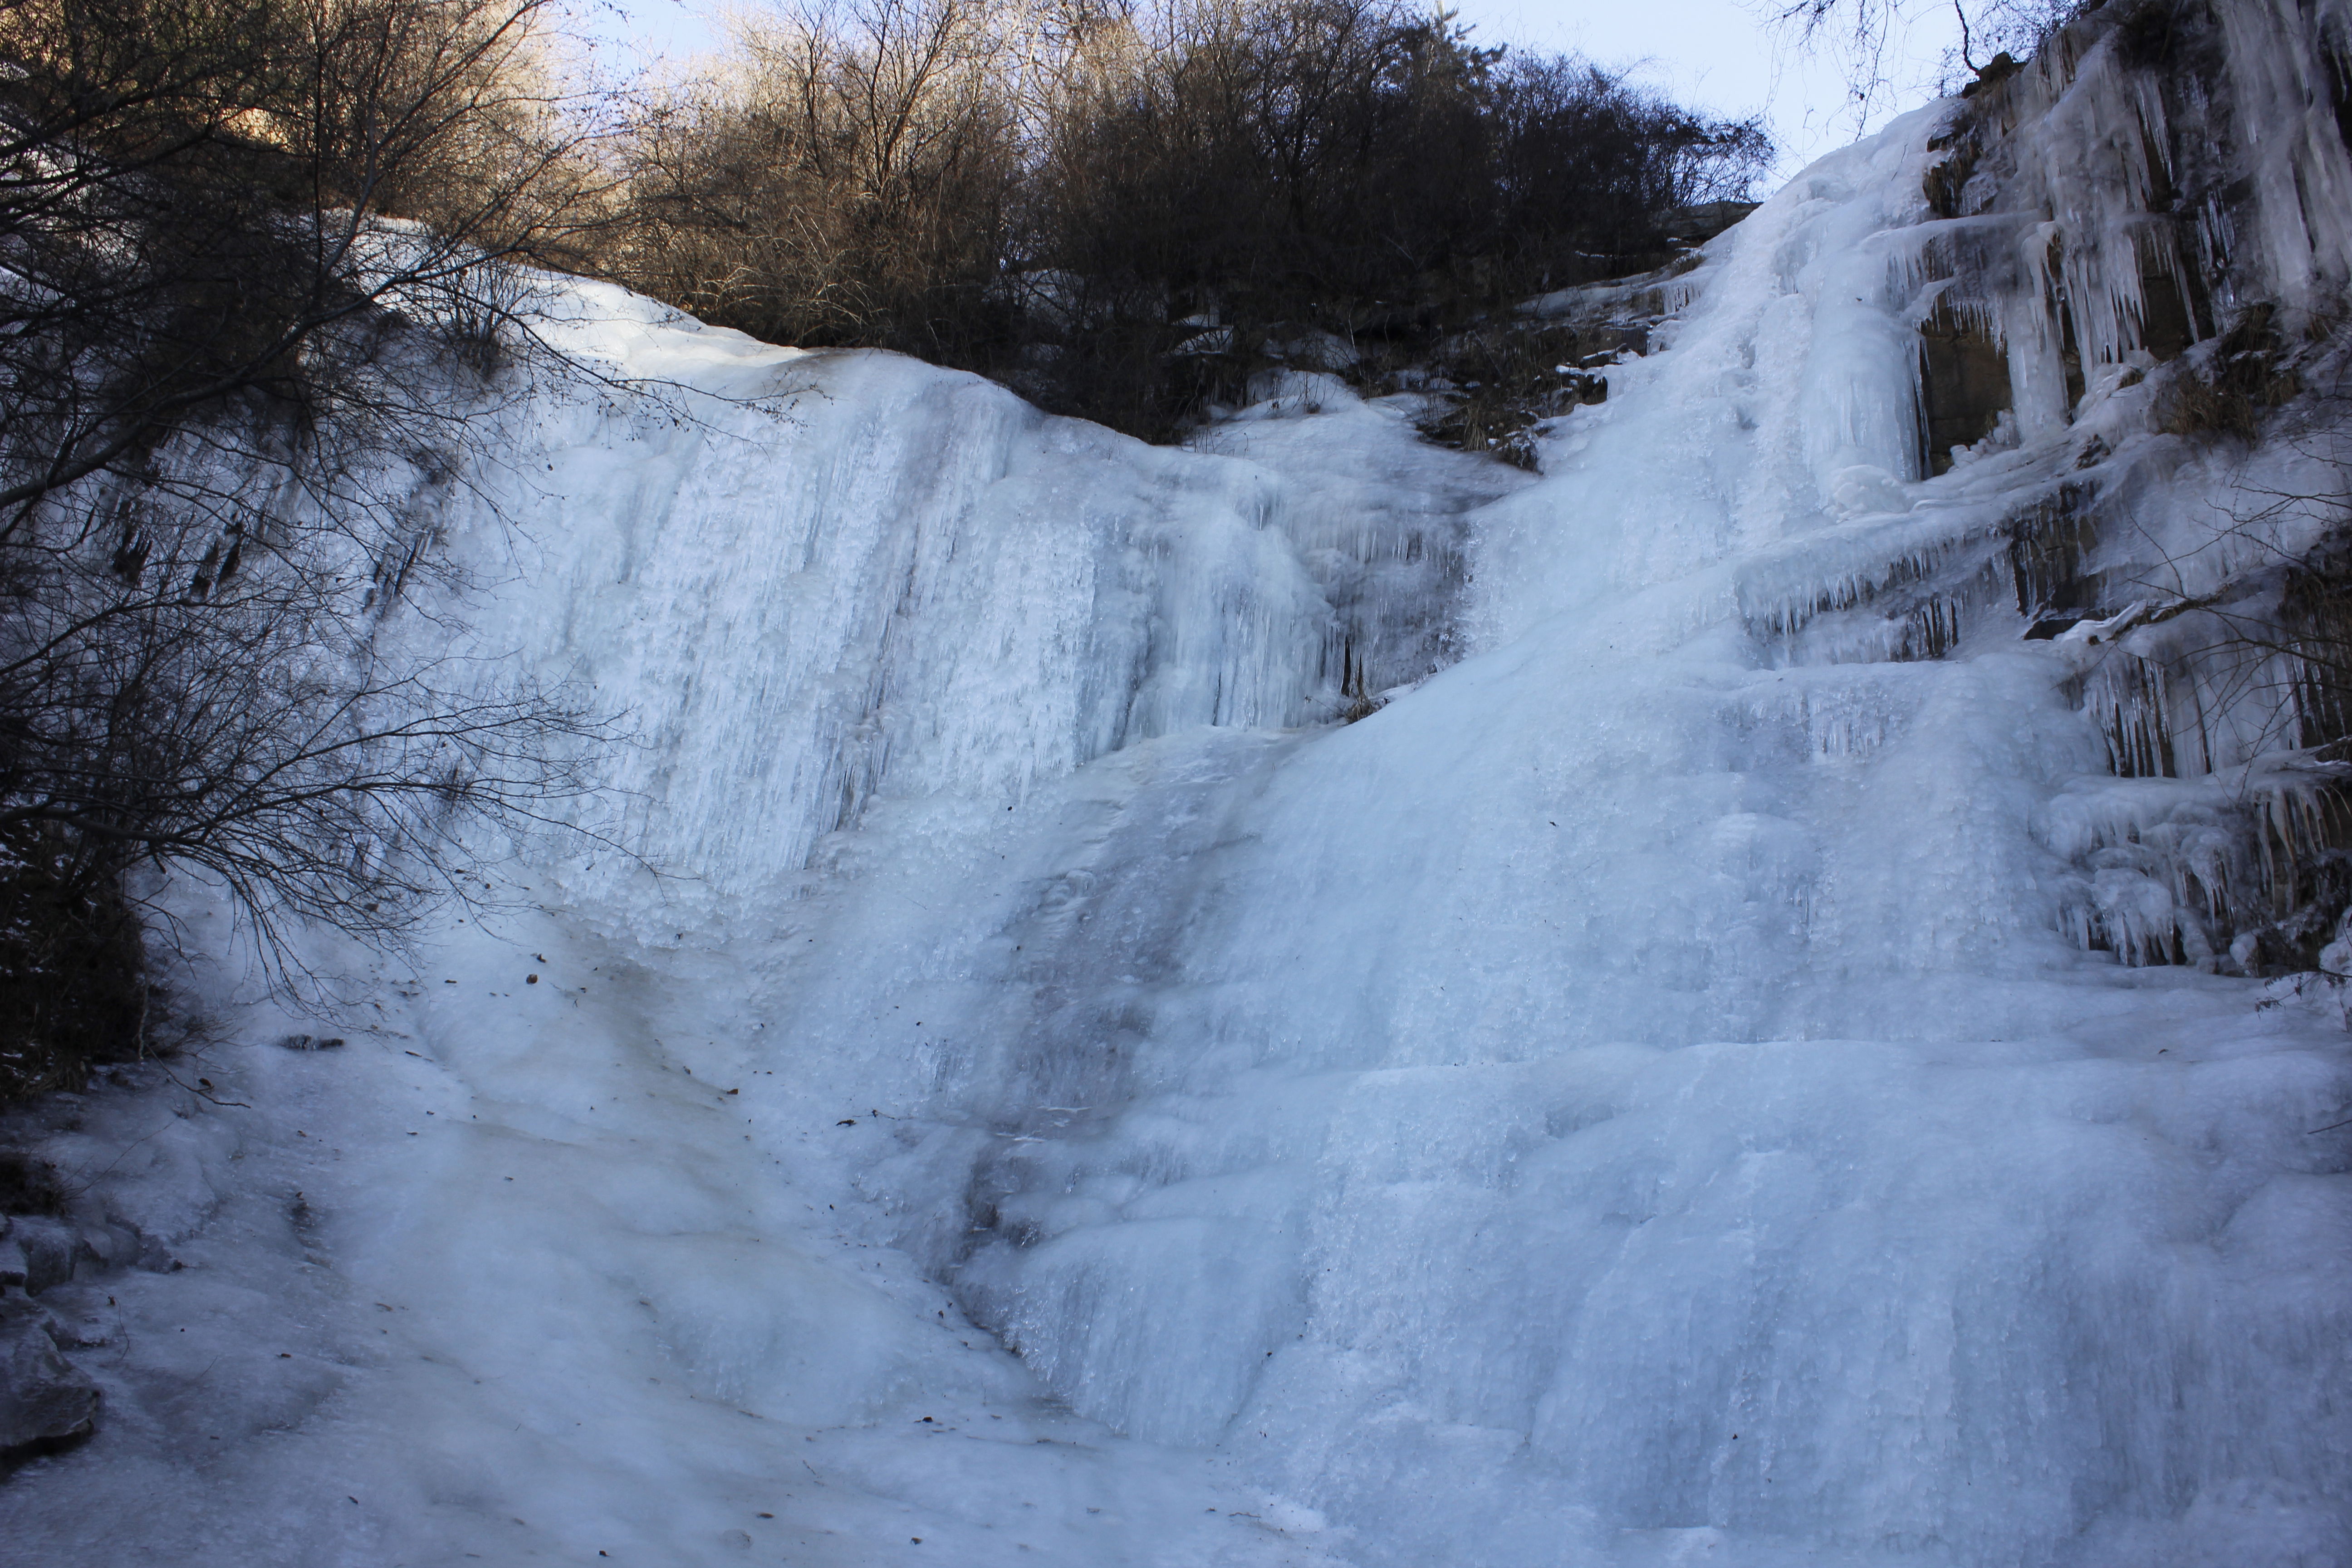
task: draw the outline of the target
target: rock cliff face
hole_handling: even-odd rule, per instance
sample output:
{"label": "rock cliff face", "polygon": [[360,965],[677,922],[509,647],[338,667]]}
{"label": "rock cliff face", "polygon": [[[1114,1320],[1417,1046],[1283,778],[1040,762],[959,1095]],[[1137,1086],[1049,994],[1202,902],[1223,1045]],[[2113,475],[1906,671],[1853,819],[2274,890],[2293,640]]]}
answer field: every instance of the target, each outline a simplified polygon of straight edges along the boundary
{"label": "rock cliff face", "polygon": [[[73,1446],[95,1431],[102,1394],[95,1381],[59,1352],[94,1349],[105,1338],[76,1316],[61,1315],[46,1297],[60,1285],[69,1285],[85,1264],[102,1265],[106,1258],[76,1225],[52,1213],[62,1196],[53,1173],[37,1163],[0,1155],[0,1469]],[[112,1243],[101,1226],[99,1242]]]}
{"label": "rock cliff face", "polygon": [[2056,35],[2034,61],[1969,95],[1930,138],[1925,193],[1931,216],[1887,246],[1921,319],[1921,474],[2037,445],[2064,453],[2073,472],[2036,489],[2008,521],[2007,593],[2038,636],[2096,641],[2070,693],[2099,726],[2113,774],[2126,779],[2230,779],[2196,806],[2175,786],[2106,791],[2107,821],[2069,843],[2094,882],[2064,917],[2078,939],[2136,962],[2177,962],[2262,973],[2313,967],[2352,895],[2341,866],[2348,820],[2330,765],[2347,734],[2344,601],[2346,283],[2352,274],[2347,16],[2338,6],[2227,4],[2105,5]]}

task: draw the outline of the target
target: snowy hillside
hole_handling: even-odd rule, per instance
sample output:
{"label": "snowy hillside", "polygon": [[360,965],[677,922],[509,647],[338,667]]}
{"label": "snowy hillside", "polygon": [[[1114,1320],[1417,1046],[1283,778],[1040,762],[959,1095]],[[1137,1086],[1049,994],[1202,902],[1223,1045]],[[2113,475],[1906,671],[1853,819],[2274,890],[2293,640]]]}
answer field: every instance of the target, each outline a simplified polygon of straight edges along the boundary
{"label": "snowy hillside", "polygon": [[[1609,397],[1548,427],[1539,478],[1420,442],[1411,405],[1297,374],[1180,451],[1042,416],[992,384],[886,355],[771,350],[611,289],[566,286],[565,345],[667,389],[635,397],[550,390],[516,414],[511,463],[440,499],[450,549],[499,587],[409,635],[589,688],[638,738],[611,763],[635,850],[482,847],[488,915],[456,910],[409,970],[318,949],[358,995],[337,1049],[287,1048],[320,1025],[234,999],[234,961],[211,978],[223,1040],[192,1067],[224,1107],[138,1073],[51,1118],[46,1141],[120,1263],[44,1292],[110,1401],[99,1436],[0,1487],[0,1539],[26,1563],[1486,1564],[2325,1564],[2351,1563],[2352,1038],[2328,982],[2263,979],[2342,767],[2305,746],[2294,668],[2185,642],[2334,521],[2333,361],[2310,349],[2253,443],[2202,438],[2168,411],[2229,343],[2251,304],[2312,320],[2352,277],[2352,168],[2326,96],[2319,22],[2231,0],[2216,27],[2235,99],[2206,104],[2211,171],[2166,164],[2168,100],[2120,29],[2084,25],[2036,67],[1816,164],[1673,278],[1541,301],[1548,315],[1643,321],[1650,349],[1609,369]],[[2200,180],[2238,193],[2189,222],[2148,218]]]}

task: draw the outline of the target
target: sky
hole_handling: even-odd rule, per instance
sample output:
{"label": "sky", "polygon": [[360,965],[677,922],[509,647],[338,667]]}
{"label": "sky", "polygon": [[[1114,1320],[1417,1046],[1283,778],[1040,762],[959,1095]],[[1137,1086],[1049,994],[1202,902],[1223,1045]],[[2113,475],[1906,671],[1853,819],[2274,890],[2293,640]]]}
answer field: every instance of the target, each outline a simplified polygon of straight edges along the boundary
{"label": "sky", "polygon": [[[1883,72],[1892,89],[1859,110],[1847,86],[1850,66],[1828,39],[1809,47],[1790,31],[1768,22],[1773,0],[1450,0],[1478,40],[1540,50],[1579,52],[1692,107],[1730,118],[1761,113],[1781,153],[1774,174],[1781,178],[1932,96],[1946,51],[1957,36],[1948,0],[1896,0],[1897,31],[1889,43]],[[619,55],[680,57],[713,47],[717,37],[706,18],[717,10],[717,0],[572,0],[582,26]]]}
{"label": "sky", "polygon": [[1890,91],[1858,110],[1848,86],[1849,64],[1831,36],[1809,47],[1790,29],[1770,24],[1771,0],[1453,0],[1479,38],[1524,47],[1577,51],[1692,107],[1727,116],[1762,115],[1782,153],[1776,172],[1783,177],[1934,96],[1945,51],[1958,37],[1950,6],[1940,0],[1897,1],[1897,25],[1883,60]]}

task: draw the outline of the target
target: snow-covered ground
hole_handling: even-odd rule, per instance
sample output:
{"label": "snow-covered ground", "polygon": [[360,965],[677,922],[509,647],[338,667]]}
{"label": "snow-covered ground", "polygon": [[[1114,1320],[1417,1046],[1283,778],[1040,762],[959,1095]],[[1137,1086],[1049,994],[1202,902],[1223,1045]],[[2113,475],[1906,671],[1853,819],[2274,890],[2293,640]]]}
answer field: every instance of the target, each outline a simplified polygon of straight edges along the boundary
{"label": "snow-covered ground", "polygon": [[[638,861],[606,850],[483,847],[491,915],[452,914],[408,967],[319,948],[362,997],[331,1050],[278,1045],[320,1026],[233,999],[234,963],[209,978],[219,1043],[172,1069],[228,1107],[146,1076],[87,1096],[47,1144],[147,1260],[46,1298],[85,1317],[110,1415],[96,1440],[0,1488],[0,1552],[27,1563],[1481,1564],[2323,1564],[2352,1562],[2352,1184],[2342,1174],[2352,1052],[2329,1009],[2189,967],[2128,968],[2069,936],[2120,884],[2084,824],[2131,816],[2079,692],[2087,640],[2023,641],[2017,606],[1979,590],[1997,520],[2084,464],[2152,449],[2124,384],[1934,480],[1916,479],[1915,289],[1885,237],[1917,223],[1933,110],[1817,165],[1711,247],[1653,349],[1546,437],[1542,479],[1419,443],[1404,407],[1301,376],[1181,451],[1039,416],[996,387],[892,357],[769,350],[604,289],[571,292],[570,344],[669,391],[541,397],[492,488],[505,517],[450,500],[450,548],[497,588],[463,606],[472,652],[585,685],[638,736],[612,763]],[[2151,534],[2178,558],[2213,517],[2181,500]],[[1925,604],[1944,658],[1909,656]],[[2184,457],[2177,494],[2215,493]]]}

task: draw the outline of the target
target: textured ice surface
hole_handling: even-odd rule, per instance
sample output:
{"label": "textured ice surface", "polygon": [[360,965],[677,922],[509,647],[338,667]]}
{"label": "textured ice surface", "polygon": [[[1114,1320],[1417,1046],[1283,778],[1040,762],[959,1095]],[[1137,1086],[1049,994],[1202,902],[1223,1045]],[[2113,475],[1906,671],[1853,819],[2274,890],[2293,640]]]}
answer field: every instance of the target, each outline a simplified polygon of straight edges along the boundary
{"label": "textured ice surface", "polygon": [[[2170,823],[2184,856],[2223,784],[2114,778],[2096,714],[2068,700],[2087,643],[2021,642],[2016,608],[1983,587],[1997,520],[2070,471],[2074,450],[2036,438],[1920,479],[1906,228],[1917,226],[1932,113],[1816,166],[1711,247],[1655,345],[1547,437],[1540,481],[1416,444],[1402,411],[1302,378],[1180,452],[1042,417],[992,386],[882,355],[793,355],[582,289],[575,342],[675,385],[665,402],[543,398],[497,475],[511,528],[457,510],[451,546],[505,584],[467,613],[476,651],[589,684],[641,737],[617,764],[654,876],[614,855],[485,854],[485,878],[528,911],[436,932],[415,972],[353,971],[376,987],[342,1053],[223,1045],[203,1065],[231,1110],[152,1090],[98,1093],[56,1151],[190,1268],[123,1277],[109,1430],[0,1491],[10,1548],[39,1563],[700,1562],[1477,1564],[2327,1564],[2352,1561],[2343,1483],[2352,1443],[2352,1187],[2341,1174],[2352,1074],[2338,1018],[2240,981],[2084,952],[2085,909],[2130,931],[2155,880],[2090,858]],[[291,1026],[222,1005],[241,1039]]]}

